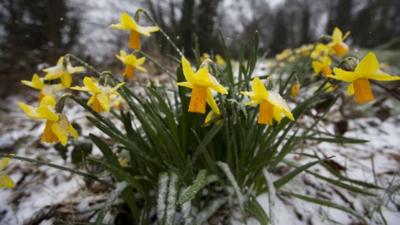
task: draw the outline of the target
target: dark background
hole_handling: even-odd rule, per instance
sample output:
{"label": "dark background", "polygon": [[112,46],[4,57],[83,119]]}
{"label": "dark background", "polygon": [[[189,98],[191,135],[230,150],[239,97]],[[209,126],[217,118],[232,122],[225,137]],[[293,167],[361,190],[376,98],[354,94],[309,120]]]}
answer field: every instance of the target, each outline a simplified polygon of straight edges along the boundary
{"label": "dark background", "polygon": [[[132,15],[139,6],[147,9],[160,25],[185,52],[189,57],[196,45],[201,52],[221,53],[221,46],[218,37],[219,32],[223,33],[234,56],[237,56],[241,42],[246,44],[257,30],[260,35],[261,53],[271,56],[288,47],[293,47],[312,42],[325,33],[330,33],[335,25],[346,31],[352,31],[348,42],[358,48],[374,48],[396,50],[400,48],[400,0],[276,0],[272,1],[262,0],[170,0],[120,1],[106,0],[90,1],[68,0],[0,0],[0,68],[1,96],[9,95],[9,83],[15,83],[22,78],[29,79],[32,74],[48,64],[54,64],[60,55],[71,52],[82,57],[101,68],[113,66],[116,62],[114,56],[120,48],[126,47],[127,36],[126,32],[112,31],[107,26],[113,22],[118,22],[120,11],[127,11]],[[153,55],[160,56],[166,53],[173,53],[171,48],[159,33],[145,40],[145,50],[149,50]]]}

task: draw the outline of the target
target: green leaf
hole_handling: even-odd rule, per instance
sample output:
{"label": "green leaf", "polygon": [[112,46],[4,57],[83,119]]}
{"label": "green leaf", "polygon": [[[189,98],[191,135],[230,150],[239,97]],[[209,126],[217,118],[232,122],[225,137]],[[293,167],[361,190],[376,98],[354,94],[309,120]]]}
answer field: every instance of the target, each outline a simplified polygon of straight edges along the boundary
{"label": "green leaf", "polygon": [[219,161],[217,164],[225,174],[228,180],[231,184],[236,194],[241,208],[243,207],[244,200],[244,196],[242,194],[238,184],[231,170],[227,164],[223,162]]}
{"label": "green leaf", "polygon": [[77,164],[78,164],[84,161],[84,160],[92,151],[92,144],[87,142],[81,142],[83,143],[79,143],[75,144],[73,151],[72,149],[71,157],[72,163]]}
{"label": "green leaf", "polygon": [[254,197],[247,202],[247,203],[245,207],[247,211],[255,217],[261,225],[268,225],[270,220],[267,214],[263,208]]}
{"label": "green leaf", "polygon": [[328,207],[337,209],[348,213],[356,217],[361,220],[366,224],[367,224],[365,219],[364,216],[363,216],[356,211],[351,209],[351,208],[340,205],[328,200],[311,197],[295,193],[286,191],[280,191],[280,193],[298,198],[302,200],[316,204],[323,206],[327,206]]}
{"label": "green leaf", "polygon": [[120,165],[117,157],[113,152],[107,143],[106,143],[102,140],[96,136],[92,134],[89,135],[90,138],[100,150],[103,154],[104,157],[111,165],[118,166]]}
{"label": "green leaf", "polygon": [[290,172],[286,175],[275,181],[274,184],[275,188],[278,189],[280,188],[287,183],[297,176],[297,175],[315,165],[323,161],[325,159],[323,159],[315,161],[311,162],[310,162],[302,166],[297,168]]}
{"label": "green leaf", "polygon": [[58,143],[54,145],[54,147],[63,159],[64,160],[68,159],[67,158],[68,146],[65,146],[60,143]]}
{"label": "green leaf", "polygon": [[206,175],[207,171],[205,170],[200,170],[197,176],[192,185],[191,185],[183,191],[179,198],[179,199],[177,202],[178,205],[181,205],[188,201],[192,200],[196,195],[207,183],[207,177]]}

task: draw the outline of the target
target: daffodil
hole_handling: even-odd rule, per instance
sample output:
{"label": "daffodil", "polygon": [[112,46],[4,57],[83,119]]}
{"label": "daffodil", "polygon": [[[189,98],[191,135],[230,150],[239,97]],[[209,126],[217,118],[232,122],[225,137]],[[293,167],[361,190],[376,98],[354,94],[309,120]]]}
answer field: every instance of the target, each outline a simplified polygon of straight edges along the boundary
{"label": "daffodil", "polygon": [[117,89],[121,87],[125,83],[120,83],[114,87],[105,86],[101,85],[93,78],[89,77],[85,77],[83,81],[84,85],[83,87],[77,87],[79,86],[72,87],[70,88],[74,90],[90,92],[92,96],[90,98],[87,103],[87,104],[91,106],[94,111],[99,112],[109,112],[110,108],[111,96],[115,94],[117,94]]}
{"label": "daffodil", "polygon": [[246,105],[255,106],[259,105],[259,109],[258,122],[260,124],[267,124],[272,125],[274,119],[279,123],[285,115],[287,117],[291,120],[295,120],[285,100],[277,93],[272,91],[268,91],[264,85],[258,77],[255,77],[252,82],[252,92],[240,92],[244,95],[249,97],[250,101],[246,103]]}
{"label": "daffodil", "polygon": [[190,64],[184,56],[181,60],[183,72],[186,82],[179,82],[178,85],[192,89],[192,93],[191,97],[188,111],[198,113],[204,114],[206,110],[206,102],[216,114],[220,114],[220,111],[217,105],[213,95],[212,90],[222,94],[226,94],[228,93],[227,89],[220,84],[218,82],[208,71],[207,66],[203,66],[196,72],[193,71]]}
{"label": "daffodil", "polygon": [[70,123],[65,115],[56,112],[55,109],[56,101],[53,97],[49,96],[45,96],[40,102],[39,107],[35,108],[22,102],[18,102],[19,107],[22,109],[27,116],[33,119],[37,119],[46,120],[45,128],[40,141],[51,143],[57,142],[59,141],[62,145],[66,145],[69,135],[77,139],[78,133]]}
{"label": "daffodil", "polygon": [[297,97],[298,94],[300,89],[300,84],[298,82],[294,82],[291,87],[290,92],[290,96],[293,98]]}
{"label": "daffodil", "polygon": [[207,53],[203,53],[201,57],[200,58],[200,59],[202,62],[207,60],[211,58],[209,54]]}
{"label": "daffodil", "polygon": [[125,66],[125,70],[123,74],[125,78],[130,79],[134,79],[135,75],[135,69],[137,69],[143,72],[147,72],[147,70],[143,67],[142,66],[145,62],[146,58],[144,57],[138,58],[133,54],[127,54],[125,51],[121,50],[119,55],[116,55],[116,56]]}
{"label": "daffodil", "polygon": [[334,75],[329,75],[328,77],[338,80],[344,81],[350,83],[347,89],[347,93],[350,95],[355,95],[355,99],[357,103],[364,103],[372,101],[374,98],[369,80],[388,81],[400,80],[400,76],[393,76],[383,72],[378,68],[380,68],[379,63],[374,53],[369,52],[360,62],[356,67],[354,71],[346,71],[342,69],[338,68],[334,68]]}
{"label": "daffodil", "polygon": [[13,180],[3,172],[6,167],[8,166],[11,159],[7,157],[3,157],[5,158],[0,159],[0,188],[14,188],[15,186],[15,184]]}
{"label": "daffodil", "polygon": [[221,66],[225,65],[225,61],[222,56],[221,56],[218,54],[215,56],[216,64]]}
{"label": "daffodil", "polygon": [[129,46],[130,48],[135,49],[140,49],[141,45],[140,36],[140,34],[147,36],[150,36],[150,33],[159,31],[159,28],[156,26],[150,26],[146,27],[138,25],[136,21],[127,13],[123,12],[120,17],[120,23],[116,24],[112,24],[111,27],[115,29],[126,30],[130,31]]}
{"label": "daffodil", "polygon": [[43,78],[40,78],[38,74],[34,74],[31,81],[27,80],[22,80],[21,83],[23,84],[39,91],[39,102],[45,96],[51,96],[55,98],[58,93],[65,88],[60,84],[45,84]]}
{"label": "daffodil", "polygon": [[329,56],[325,56],[320,59],[322,60],[315,60],[312,62],[312,66],[315,73],[315,74],[319,74],[321,73],[325,76],[332,74],[332,71],[330,67],[332,62]]}
{"label": "daffodil", "polygon": [[318,43],[315,47],[311,53],[311,56],[309,56],[313,59],[318,59],[322,56],[323,57],[328,55],[330,51],[331,50],[329,46],[324,44]]}
{"label": "daffodil", "polygon": [[344,43],[344,41],[347,37],[349,34],[350,33],[346,33],[344,36],[341,30],[339,28],[335,27],[332,34],[332,41],[328,45],[332,48],[336,55],[341,56],[347,54],[349,48],[348,47],[346,43]]}
{"label": "daffodil", "polygon": [[280,53],[275,56],[275,59],[278,61],[282,61],[286,59],[292,55],[293,53],[291,49],[286,49],[284,50]]}
{"label": "daffodil", "polygon": [[70,61],[65,59],[64,57],[60,57],[60,58],[55,66],[44,69],[43,71],[47,73],[44,79],[47,80],[61,79],[61,84],[65,87],[70,87],[72,83],[72,74],[77,73],[81,73],[85,71],[85,68],[80,66],[76,67],[72,66]]}

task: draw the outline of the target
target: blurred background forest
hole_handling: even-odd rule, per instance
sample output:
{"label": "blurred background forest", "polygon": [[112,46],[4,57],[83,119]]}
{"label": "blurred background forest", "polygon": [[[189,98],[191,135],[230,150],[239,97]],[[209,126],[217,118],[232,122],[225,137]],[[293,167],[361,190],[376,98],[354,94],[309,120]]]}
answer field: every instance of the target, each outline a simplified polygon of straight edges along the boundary
{"label": "blurred background forest", "polygon": [[[221,53],[221,46],[218,40],[219,32],[223,33],[232,52],[237,55],[241,43],[251,40],[255,31],[259,31],[261,52],[268,56],[272,56],[285,48],[294,47],[314,41],[325,33],[330,33],[335,25],[345,31],[352,31],[348,42],[353,46],[361,48],[369,48],[399,50],[400,46],[400,0],[162,0],[124,1],[106,0],[87,1],[73,0],[0,0],[0,79],[1,89],[0,94],[3,98],[12,90],[10,85],[17,84],[19,79],[29,79],[33,73],[48,65],[54,64],[60,55],[69,52],[81,56],[101,69],[114,66],[115,61],[114,55],[123,47],[128,34],[107,28],[112,23],[118,21],[120,12],[124,11],[133,14],[137,8],[142,7],[148,10],[158,23],[189,56],[196,45],[200,52]],[[145,50],[156,56],[161,52],[166,53],[171,52],[169,45],[157,34],[145,40]],[[140,21],[145,24],[150,21]]]}

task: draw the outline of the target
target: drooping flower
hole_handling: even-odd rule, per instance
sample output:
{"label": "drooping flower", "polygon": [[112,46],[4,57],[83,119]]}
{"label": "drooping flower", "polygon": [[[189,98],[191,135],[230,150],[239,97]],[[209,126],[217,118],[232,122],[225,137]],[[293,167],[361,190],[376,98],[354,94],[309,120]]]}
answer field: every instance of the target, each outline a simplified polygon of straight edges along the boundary
{"label": "drooping flower", "polygon": [[338,68],[334,68],[334,75],[328,75],[328,77],[338,80],[344,81],[350,83],[347,89],[347,93],[350,95],[355,95],[355,99],[357,103],[364,103],[372,101],[374,98],[369,80],[388,81],[400,80],[400,76],[393,76],[383,72],[378,68],[380,68],[379,63],[374,53],[369,52],[360,62],[356,67],[354,71],[346,71],[342,69]]}
{"label": "drooping flower", "polygon": [[0,159],[0,188],[14,188],[15,186],[15,184],[11,177],[10,177],[3,172],[6,167],[8,166],[11,159],[7,157],[3,157],[5,158]]}
{"label": "drooping flower", "polygon": [[255,77],[252,82],[252,91],[250,92],[243,91],[242,94],[249,97],[250,101],[246,103],[246,105],[255,106],[259,105],[258,124],[267,124],[272,125],[274,119],[279,123],[285,115],[287,117],[291,120],[295,120],[285,100],[277,93],[272,91],[268,91],[264,85],[258,77]]}
{"label": "drooping flower", "polygon": [[315,74],[319,74],[321,73],[325,76],[332,74],[332,71],[330,67],[332,62],[329,56],[325,56],[320,59],[322,60],[315,60],[312,62],[312,66],[315,73]]}
{"label": "drooping flower", "polygon": [[43,71],[47,73],[44,79],[47,80],[52,80],[59,79],[61,80],[61,84],[65,87],[70,87],[72,83],[72,74],[85,72],[85,68],[80,66],[75,67],[71,65],[71,62],[63,57],[60,57],[60,58],[55,66],[44,69]]}
{"label": "drooping flower", "polygon": [[290,96],[293,98],[297,97],[298,94],[300,89],[300,84],[298,82],[294,82],[291,87],[290,92]]}
{"label": "drooping flower", "polygon": [[56,101],[53,97],[49,96],[45,96],[40,102],[39,107],[35,108],[22,102],[18,102],[18,105],[27,116],[33,119],[46,120],[45,128],[41,138],[41,141],[49,143],[54,143],[59,141],[62,145],[66,145],[69,135],[76,139],[78,135],[77,131],[74,128],[70,123],[65,115],[56,112],[55,109]]}
{"label": "drooping flower", "polygon": [[43,78],[40,78],[38,74],[34,74],[31,81],[26,80],[22,80],[21,83],[23,84],[39,91],[39,102],[45,96],[51,96],[55,98],[58,93],[61,93],[59,92],[65,88],[60,84],[45,84]]}
{"label": "drooping flower", "polygon": [[111,100],[111,96],[117,94],[117,89],[126,83],[120,83],[118,84],[114,87],[105,86],[101,85],[93,78],[89,77],[85,77],[83,81],[84,85],[83,87],[77,87],[79,86],[71,87],[71,89],[80,91],[84,91],[88,92],[92,95],[88,101],[87,104],[91,106],[94,111],[99,112],[109,112],[111,104],[110,105]]}
{"label": "drooping flower", "polygon": [[145,62],[146,58],[144,57],[138,58],[133,54],[127,54],[125,51],[121,50],[119,55],[116,55],[116,56],[125,66],[125,70],[123,74],[125,78],[130,79],[134,79],[135,77],[135,69],[137,69],[143,72],[147,72],[147,70],[143,67],[142,66]]}
{"label": "drooping flower", "polygon": [[140,49],[141,47],[140,34],[147,36],[150,36],[150,33],[159,31],[159,28],[156,26],[150,26],[146,27],[138,25],[136,21],[128,14],[128,13],[124,12],[120,14],[120,23],[111,25],[111,28],[130,31],[129,43],[129,47],[133,49]]}
{"label": "drooping flower", "polygon": [[341,30],[339,28],[335,27],[332,34],[332,41],[328,44],[333,50],[336,55],[341,56],[347,54],[349,48],[348,47],[346,43],[344,43],[344,41],[347,37],[349,34],[350,33],[346,33],[344,36]]}
{"label": "drooping flower", "polygon": [[218,82],[208,71],[207,66],[203,66],[196,72],[193,71],[190,64],[184,56],[181,60],[184,77],[185,75],[186,82],[179,82],[177,85],[193,89],[191,97],[188,111],[198,113],[204,114],[206,110],[206,102],[216,114],[220,114],[220,111],[217,105],[213,95],[212,90],[222,94],[226,94],[228,93],[227,89],[220,84]]}

